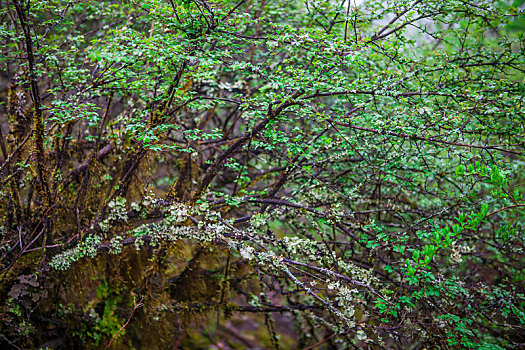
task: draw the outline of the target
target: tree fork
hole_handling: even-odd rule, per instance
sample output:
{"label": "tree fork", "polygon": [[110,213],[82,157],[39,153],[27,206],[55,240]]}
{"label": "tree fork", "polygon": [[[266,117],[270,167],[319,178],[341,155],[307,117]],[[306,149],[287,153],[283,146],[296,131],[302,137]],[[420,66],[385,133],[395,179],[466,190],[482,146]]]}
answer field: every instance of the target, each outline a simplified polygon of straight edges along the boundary
{"label": "tree fork", "polygon": [[291,95],[287,100],[283,101],[272,111],[272,103],[268,107],[268,112],[265,118],[253,128],[251,132],[246,134],[229,147],[207,170],[204,177],[196,191],[192,201],[196,201],[202,195],[218,172],[220,171],[230,156],[234,155],[241,148],[253,137],[258,133],[263,130],[270,121],[274,119],[286,108],[299,103],[293,100],[304,94],[304,90],[300,89]]}

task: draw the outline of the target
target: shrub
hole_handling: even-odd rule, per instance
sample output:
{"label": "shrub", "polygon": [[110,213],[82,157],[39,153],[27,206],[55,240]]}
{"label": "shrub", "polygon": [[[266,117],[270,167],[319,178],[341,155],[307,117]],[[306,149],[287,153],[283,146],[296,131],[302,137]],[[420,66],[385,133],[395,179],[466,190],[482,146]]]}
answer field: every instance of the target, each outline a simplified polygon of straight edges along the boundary
{"label": "shrub", "polygon": [[[505,2],[420,0],[412,1],[279,1],[179,0],[37,2],[1,1],[2,73],[0,243],[2,278],[2,342],[34,347],[59,337],[47,328],[63,329],[66,335],[55,344],[69,344],[77,338],[109,341],[121,323],[129,327],[115,339],[123,346],[149,343],[134,322],[161,322],[150,330],[187,346],[197,346],[198,340],[172,335],[203,316],[216,311],[222,319],[245,312],[269,329],[268,337],[256,339],[264,346],[282,347],[463,348],[517,348],[525,342],[524,251],[524,63],[523,10]],[[275,313],[282,313],[296,328],[276,326]],[[144,297],[144,311],[136,311],[138,305],[130,302],[138,294]],[[111,314],[111,327],[96,331],[106,316]],[[30,335],[19,331],[32,323]],[[101,285],[109,292],[96,296]]]}

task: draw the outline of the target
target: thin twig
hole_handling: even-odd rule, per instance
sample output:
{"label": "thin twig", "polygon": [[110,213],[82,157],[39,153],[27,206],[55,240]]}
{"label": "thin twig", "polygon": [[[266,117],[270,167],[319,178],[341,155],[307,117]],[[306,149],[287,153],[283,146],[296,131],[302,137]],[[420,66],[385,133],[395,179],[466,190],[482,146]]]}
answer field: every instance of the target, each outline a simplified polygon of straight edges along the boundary
{"label": "thin twig", "polygon": [[137,308],[143,305],[142,302],[144,299],[144,295],[137,304],[134,300],[134,307],[130,315],[124,325],[117,331],[108,344],[105,349],[106,350],[109,348],[120,332],[127,326],[131,319],[133,315]]}

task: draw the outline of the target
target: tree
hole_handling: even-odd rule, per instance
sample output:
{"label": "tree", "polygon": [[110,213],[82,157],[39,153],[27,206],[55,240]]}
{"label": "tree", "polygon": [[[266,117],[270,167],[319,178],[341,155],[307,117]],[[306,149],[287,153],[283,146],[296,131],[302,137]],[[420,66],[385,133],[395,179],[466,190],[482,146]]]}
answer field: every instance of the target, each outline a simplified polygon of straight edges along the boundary
{"label": "tree", "polygon": [[81,340],[86,347],[131,347],[210,346],[215,333],[198,340],[192,331],[243,313],[269,331],[252,341],[240,335],[222,336],[250,347],[337,348],[518,348],[525,343],[524,176],[525,49],[520,10],[505,2],[421,0],[367,1],[358,6],[352,1],[254,1],[248,0],[38,1],[4,0],[1,7],[2,77],[0,231],[2,313],[0,342],[13,347],[72,348]]}

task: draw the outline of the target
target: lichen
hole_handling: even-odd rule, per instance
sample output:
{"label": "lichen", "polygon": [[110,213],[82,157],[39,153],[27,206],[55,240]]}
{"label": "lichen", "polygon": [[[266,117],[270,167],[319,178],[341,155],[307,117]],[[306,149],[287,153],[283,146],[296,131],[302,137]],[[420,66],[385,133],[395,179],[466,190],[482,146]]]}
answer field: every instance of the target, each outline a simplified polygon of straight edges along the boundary
{"label": "lichen", "polygon": [[84,257],[88,257],[92,258],[96,256],[97,252],[97,248],[101,241],[100,237],[95,235],[90,235],[82,242],[77,245],[77,246],[55,256],[51,259],[50,266],[57,270],[66,270],[71,267],[72,264]]}

